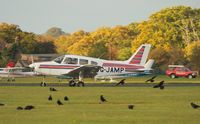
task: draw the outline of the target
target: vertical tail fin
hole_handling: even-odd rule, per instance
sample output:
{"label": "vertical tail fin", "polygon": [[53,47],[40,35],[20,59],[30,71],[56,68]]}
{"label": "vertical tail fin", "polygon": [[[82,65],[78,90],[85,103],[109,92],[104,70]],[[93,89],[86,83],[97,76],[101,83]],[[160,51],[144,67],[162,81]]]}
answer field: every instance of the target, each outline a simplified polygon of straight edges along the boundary
{"label": "vertical tail fin", "polygon": [[149,44],[142,44],[132,56],[131,56],[129,60],[126,61],[130,64],[134,64],[145,65],[147,59],[150,49],[151,45]]}

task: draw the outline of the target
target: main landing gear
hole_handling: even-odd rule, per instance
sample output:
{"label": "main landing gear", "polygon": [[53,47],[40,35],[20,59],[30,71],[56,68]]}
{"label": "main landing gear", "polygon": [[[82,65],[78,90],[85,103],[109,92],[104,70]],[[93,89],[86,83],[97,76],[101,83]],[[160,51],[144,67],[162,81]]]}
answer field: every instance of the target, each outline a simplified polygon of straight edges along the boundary
{"label": "main landing gear", "polygon": [[69,81],[69,86],[72,87],[78,86],[79,87],[84,87],[85,85],[85,83],[83,81],[83,72],[81,71],[80,70],[79,75],[78,81],[77,81],[73,79]]}
{"label": "main landing gear", "polygon": [[72,79],[72,80],[69,81],[69,86],[72,87],[78,86],[79,87],[84,87],[85,85],[86,84],[82,81],[76,81]]}

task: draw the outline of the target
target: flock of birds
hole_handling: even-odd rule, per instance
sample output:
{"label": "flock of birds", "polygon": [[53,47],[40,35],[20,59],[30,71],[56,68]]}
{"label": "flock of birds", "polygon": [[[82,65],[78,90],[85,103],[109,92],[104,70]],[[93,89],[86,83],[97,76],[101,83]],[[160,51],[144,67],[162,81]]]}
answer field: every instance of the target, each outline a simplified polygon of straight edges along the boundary
{"label": "flock of birds", "polygon": [[[57,101],[57,105],[63,105],[63,104],[60,100],[59,98]],[[53,99],[51,95],[48,97],[49,102],[50,101],[53,101]],[[69,98],[66,96],[64,96],[64,101],[69,101]],[[58,91],[57,90],[53,90],[53,91]],[[52,90],[50,89],[51,92]],[[54,87],[54,89],[55,89],[55,88]]]}
{"label": "flock of birds", "polygon": [[[19,106],[15,109],[19,110],[30,110],[35,109],[35,106],[31,105],[28,105],[24,107]],[[163,80],[161,81],[157,84],[152,87],[154,88],[158,88],[162,90],[165,88],[164,83],[165,81]],[[100,103],[103,103],[108,102],[104,96],[102,95],[100,95]],[[193,109],[195,109],[200,108],[200,105],[194,104],[196,103],[191,102],[190,104]],[[152,83],[156,80],[154,79],[158,76],[154,76],[149,79],[145,81],[146,83],[150,82]],[[122,79],[121,81],[116,84],[116,86],[122,85],[122,87],[125,83],[125,79]],[[59,98],[56,103],[60,106],[60,105],[64,105],[62,101]],[[128,104],[128,109],[133,109],[134,107],[133,103],[132,105],[131,103],[129,106]],[[48,98],[48,101],[53,101],[53,98],[51,94]],[[49,90],[52,91],[58,91],[58,90],[52,87],[50,87]],[[68,96],[64,96],[64,100],[63,98],[64,101],[69,101],[69,100]],[[47,85],[43,83],[42,85],[42,82],[40,86],[45,86]],[[4,106],[6,104],[0,103],[0,106]]]}
{"label": "flock of birds", "polygon": [[[165,81],[164,80],[162,81],[157,84],[152,87],[154,88],[160,88],[162,91],[164,88],[164,83]],[[156,80],[154,79],[158,76],[155,76],[151,77],[151,78],[146,80],[145,82],[147,83],[150,82],[152,83]],[[122,79],[121,81],[116,84],[116,86],[123,85],[125,84],[125,79]]]}
{"label": "flock of birds", "polygon": [[[100,95],[100,104],[103,103],[107,102],[106,98],[102,95]],[[62,103],[60,99],[57,100],[57,105],[64,105],[63,102]],[[68,96],[64,96],[64,101],[69,101],[69,100]],[[128,109],[133,109],[134,107],[134,105],[128,105]],[[49,101],[52,101],[53,99],[51,94],[48,98]],[[54,88],[51,88],[50,86],[50,91],[58,91]]]}

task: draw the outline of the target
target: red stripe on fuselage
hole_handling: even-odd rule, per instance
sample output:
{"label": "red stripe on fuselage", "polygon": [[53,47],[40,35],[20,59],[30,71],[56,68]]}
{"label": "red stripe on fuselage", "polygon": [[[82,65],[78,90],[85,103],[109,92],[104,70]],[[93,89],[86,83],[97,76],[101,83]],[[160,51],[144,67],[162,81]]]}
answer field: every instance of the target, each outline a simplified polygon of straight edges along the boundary
{"label": "red stripe on fuselage", "polygon": [[63,65],[40,65],[39,69],[40,68],[47,69],[73,69],[79,67],[79,66]]}
{"label": "red stripe on fuselage", "polygon": [[108,67],[112,67],[125,68],[136,69],[145,68],[142,66],[132,65],[122,64],[108,63],[103,63],[103,66]]}

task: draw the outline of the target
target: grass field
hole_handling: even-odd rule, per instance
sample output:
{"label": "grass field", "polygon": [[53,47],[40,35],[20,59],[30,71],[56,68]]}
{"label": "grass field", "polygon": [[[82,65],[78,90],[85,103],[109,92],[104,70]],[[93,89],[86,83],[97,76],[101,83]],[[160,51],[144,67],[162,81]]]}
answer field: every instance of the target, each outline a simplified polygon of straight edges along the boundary
{"label": "grass field", "polygon": [[[165,75],[160,75],[154,80],[158,81],[165,80],[166,83],[200,83],[200,77],[198,77],[193,79],[183,78],[185,77],[181,78],[172,79]],[[40,83],[43,79],[42,75],[37,77],[21,78],[16,78],[16,83]],[[151,75],[147,76],[145,76],[135,77],[127,78],[125,82],[128,83],[144,83],[145,81],[146,80],[153,76]],[[48,83],[68,83],[68,80],[66,79],[60,79],[60,82],[58,78],[54,77],[46,77],[45,81]],[[106,83],[108,82],[109,84],[109,81],[103,81],[105,82],[99,81],[94,81],[94,79],[84,79],[84,82],[89,83]],[[6,80],[5,78],[0,80],[0,83],[5,83],[7,82],[7,78]],[[115,79],[118,81],[121,79]]]}
{"label": "grass field", "polygon": [[[194,102],[200,105],[200,87],[167,87],[163,90],[158,89],[154,89],[150,87],[81,87],[56,87],[57,92],[50,92],[48,87],[0,87],[0,103],[7,104],[4,106],[0,106],[0,124],[121,124],[119,123],[128,124],[198,124],[200,121],[200,109],[192,109],[189,102]],[[17,106],[25,106],[28,105],[34,105],[37,109],[29,110],[16,110]],[[99,102],[99,97],[102,93],[109,102],[101,104]],[[58,106],[55,101],[59,99],[65,104],[62,106]],[[133,110],[130,110],[127,108],[128,104],[134,104],[135,106]],[[63,101],[63,97],[66,95],[69,97],[70,101],[66,102]],[[48,97],[51,93],[54,101],[47,101]]]}

